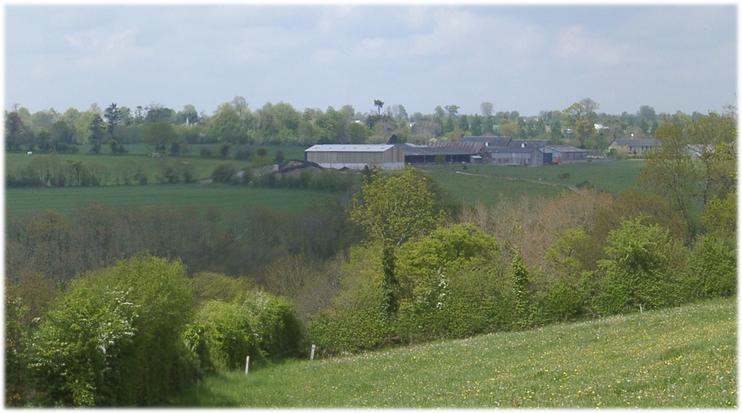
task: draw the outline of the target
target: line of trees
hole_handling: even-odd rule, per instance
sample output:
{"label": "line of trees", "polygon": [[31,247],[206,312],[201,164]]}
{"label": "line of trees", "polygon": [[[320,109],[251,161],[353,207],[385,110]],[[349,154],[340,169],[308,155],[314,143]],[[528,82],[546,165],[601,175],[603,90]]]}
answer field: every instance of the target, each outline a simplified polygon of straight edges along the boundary
{"label": "line of trees", "polygon": [[[457,105],[436,106],[431,114],[408,113],[403,105],[389,105],[383,112],[384,102],[378,99],[374,101],[377,110],[366,113],[358,112],[350,104],[337,109],[329,107],[325,110],[310,108],[300,112],[287,102],[268,103],[257,109],[251,109],[243,97],[235,97],[232,101],[223,103],[212,113],[200,112],[190,104],[178,110],[155,104],[132,109],[112,103],[103,110],[95,104],[85,111],[71,108],[61,113],[51,109],[32,113],[22,106],[5,112],[6,150],[30,150],[64,152],[77,151],[80,144],[89,144],[91,153],[100,153],[107,144],[114,155],[126,153],[125,144],[148,143],[157,151],[178,155],[186,144],[211,143],[254,144],[374,143],[384,142],[393,134],[401,141],[424,142],[434,138],[456,140],[465,135],[501,135],[524,139],[545,139],[557,143],[571,143],[584,148],[604,148],[615,138],[653,136],[659,125],[676,116],[697,119],[701,114],[657,114],[651,106],[641,106],[636,113],[613,115],[598,112],[599,104],[587,97],[562,110],[542,111],[538,116],[523,116],[516,111],[495,112],[492,102],[482,102],[479,114],[461,114]],[[594,124],[602,124],[603,128],[596,130]]]}

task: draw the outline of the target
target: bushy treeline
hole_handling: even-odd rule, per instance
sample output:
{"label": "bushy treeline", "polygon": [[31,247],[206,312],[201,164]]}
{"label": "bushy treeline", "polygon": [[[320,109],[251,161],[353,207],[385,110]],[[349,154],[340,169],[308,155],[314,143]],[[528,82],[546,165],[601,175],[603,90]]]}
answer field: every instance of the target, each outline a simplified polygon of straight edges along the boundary
{"label": "bushy treeline", "polygon": [[525,116],[516,111],[494,111],[492,103],[482,102],[479,113],[460,114],[458,104],[438,105],[429,113],[408,113],[402,104],[386,105],[380,100],[375,100],[376,111],[360,112],[348,104],[336,109],[331,106],[324,110],[313,108],[298,110],[288,103],[268,103],[257,109],[251,109],[243,97],[235,97],[232,101],[223,103],[212,113],[200,112],[191,104],[178,110],[155,104],[144,107],[128,108],[114,103],[102,109],[95,104],[83,112],[72,107],[61,113],[51,109],[32,113],[23,106],[6,113],[6,149],[63,152],[76,151],[81,143],[92,144],[92,152],[99,153],[103,145],[109,145],[113,154],[127,153],[124,145],[141,142],[150,144],[155,151],[178,156],[186,145],[202,143],[258,144],[383,143],[394,135],[398,141],[423,142],[433,138],[455,140],[465,135],[491,135],[512,136],[519,139],[543,139],[558,143],[565,142],[587,148],[605,149],[613,138],[653,136],[659,125],[678,117],[697,120],[702,114],[657,114],[651,106],[641,106],[636,112],[613,115],[598,112],[599,104],[591,99],[585,98],[561,110],[545,110],[535,116]]}
{"label": "bushy treeline", "polygon": [[94,161],[69,160],[64,161],[54,156],[48,157],[33,157],[26,165],[13,169],[8,169],[6,173],[6,187],[83,187],[121,185],[143,185],[148,183],[152,177],[159,183],[193,183],[196,179],[194,167],[186,162],[173,159],[157,159],[156,172],[153,177],[148,171],[144,171],[132,161],[128,163],[124,162],[115,166],[107,166],[103,163]]}
{"label": "bushy treeline", "polygon": [[[43,301],[43,308],[32,308],[29,304],[38,302],[38,295],[29,290],[28,285],[9,283],[6,298],[6,322],[10,335],[6,343],[6,395],[6,403],[12,406],[153,406],[165,402],[177,392],[192,384],[205,372],[227,371],[242,367],[247,354],[259,365],[268,361],[301,355],[303,328],[288,300],[261,291],[245,281],[218,274],[198,274],[190,279],[182,262],[153,257],[141,256],[76,277],[65,290],[57,289]],[[213,294],[221,290],[229,291],[227,295]],[[35,318],[28,320],[28,312],[33,312]]]}
{"label": "bushy treeline", "polygon": [[117,260],[145,252],[168,258],[180,258],[192,271],[210,271],[238,275],[251,275],[261,282],[261,271],[277,258],[287,255],[302,255],[310,261],[328,259],[358,239],[358,231],[349,223],[342,200],[320,203],[312,212],[253,209],[225,212],[215,208],[205,209],[166,207],[121,207],[93,204],[82,207],[67,215],[50,212],[40,213],[30,217],[9,221],[6,230],[6,275],[12,278],[23,272],[41,272],[63,282],[76,274],[111,264]]}
{"label": "bushy treeline", "polygon": [[[393,344],[466,337],[476,334],[530,328],[552,323],[662,308],[736,293],[736,192],[718,193],[701,214],[702,227],[689,238],[682,214],[660,195],[630,190],[616,197],[584,190],[549,201],[522,200],[488,209],[482,207],[466,208],[458,218],[450,216],[445,226],[420,220],[434,204],[409,200],[433,196],[415,189],[415,180],[401,186],[382,176],[366,182],[351,215],[367,230],[367,243],[353,248],[347,261],[343,264],[340,291],[329,306],[313,317],[308,330],[311,339],[326,355],[375,349]],[[385,207],[408,202],[398,215]],[[417,228],[417,235],[405,237],[411,227]]]}
{"label": "bushy treeline", "polygon": [[284,188],[307,189],[336,192],[344,192],[353,193],[359,189],[361,181],[361,175],[354,171],[340,171],[332,169],[305,169],[283,172],[271,170],[256,174],[252,168],[247,167],[241,168],[231,164],[220,164],[212,172],[211,177],[214,182],[241,184],[249,184],[255,186],[267,188]]}

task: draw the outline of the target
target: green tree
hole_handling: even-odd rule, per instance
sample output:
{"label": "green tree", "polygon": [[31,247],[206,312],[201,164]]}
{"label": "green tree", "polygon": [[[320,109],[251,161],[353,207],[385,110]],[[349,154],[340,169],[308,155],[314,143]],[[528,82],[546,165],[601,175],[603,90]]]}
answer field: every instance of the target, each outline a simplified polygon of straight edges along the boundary
{"label": "green tree", "polygon": [[701,115],[688,127],[688,142],[694,145],[693,149],[699,152],[697,156],[700,166],[703,206],[713,197],[722,197],[736,187],[736,156],[735,143],[737,134],[736,123],[736,117],[733,113],[720,115],[715,113],[710,113],[706,115]]}
{"label": "green tree", "polygon": [[20,149],[21,145],[28,141],[27,137],[28,135],[26,127],[17,111],[6,113],[5,122],[5,141],[7,150],[16,150]]}
{"label": "green tree", "polygon": [[377,109],[377,115],[381,116],[381,111],[384,105],[384,102],[378,99],[375,99],[374,101],[374,105]]}
{"label": "green tree", "polygon": [[398,281],[395,274],[395,251],[400,245],[413,237],[427,233],[435,227],[440,218],[436,211],[433,192],[427,178],[409,166],[399,174],[387,175],[378,175],[372,180],[364,183],[361,192],[356,196],[350,218],[358,223],[372,239],[379,241],[383,247],[382,255],[384,299],[382,305],[385,313],[390,319],[394,317],[398,308]]}
{"label": "green tree", "polygon": [[670,203],[674,210],[680,214],[686,226],[689,241],[695,233],[695,224],[690,211],[699,194],[699,171],[688,151],[688,140],[685,131],[685,124],[680,121],[662,123],[657,129],[656,136],[661,142],[661,147],[648,154],[646,167],[642,170],[640,181],[649,190],[664,196]]}
{"label": "green tree", "polygon": [[154,123],[146,123],[143,128],[143,132],[142,136],[144,141],[145,142],[153,146],[155,151],[165,153],[168,144],[175,142],[177,135],[172,125],[168,123],[160,122],[156,122]]}
{"label": "green tree", "polygon": [[598,103],[589,98],[585,98],[573,104],[562,112],[562,115],[565,120],[568,127],[572,128],[581,148],[587,148],[593,146],[592,140],[595,134],[594,124],[597,119],[596,111],[599,107]]}
{"label": "green tree", "polygon": [[493,104],[490,102],[485,101],[481,103],[480,107],[481,113],[485,118],[490,118],[493,114]]}
{"label": "green tree", "polygon": [[103,120],[99,114],[95,114],[91,120],[89,127],[89,140],[92,145],[91,152],[98,153],[100,152],[102,143],[104,139],[105,135],[105,126]]}
{"label": "green tree", "polygon": [[348,137],[349,143],[363,143],[370,136],[371,132],[365,124],[361,123],[351,122],[348,127]]}

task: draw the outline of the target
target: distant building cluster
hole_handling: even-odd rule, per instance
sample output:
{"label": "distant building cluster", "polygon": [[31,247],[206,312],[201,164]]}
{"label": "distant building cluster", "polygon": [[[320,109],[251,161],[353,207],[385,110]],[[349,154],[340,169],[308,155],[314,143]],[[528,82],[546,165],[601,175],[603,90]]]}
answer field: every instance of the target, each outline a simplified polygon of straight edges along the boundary
{"label": "distant building cluster", "polygon": [[438,142],[425,145],[418,145],[406,143],[390,144],[317,144],[305,150],[305,160],[319,165],[324,168],[343,169],[362,169],[367,166],[375,166],[385,169],[401,169],[406,164],[463,163],[487,163],[502,165],[536,166],[580,162],[587,162],[589,151],[566,145],[551,145],[547,141],[533,140],[519,140],[501,136],[468,136],[457,142]]}

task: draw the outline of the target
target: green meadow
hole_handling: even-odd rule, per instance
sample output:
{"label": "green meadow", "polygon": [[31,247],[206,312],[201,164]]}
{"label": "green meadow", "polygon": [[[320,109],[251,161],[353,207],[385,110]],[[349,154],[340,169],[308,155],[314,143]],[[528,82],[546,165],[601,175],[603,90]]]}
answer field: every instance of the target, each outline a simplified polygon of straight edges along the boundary
{"label": "green meadow", "polygon": [[251,370],[247,376],[240,372],[210,376],[174,403],[179,406],[214,407],[547,407],[565,408],[584,407],[698,407],[733,408],[737,402],[736,339],[736,299],[722,299],[681,307],[575,323],[554,325],[531,331],[501,333],[343,357],[311,361],[295,361]]}
{"label": "green meadow", "polygon": [[423,168],[450,193],[453,199],[469,203],[480,202],[492,207],[500,199],[515,199],[525,196],[553,197],[565,190],[588,183],[597,189],[613,193],[618,193],[632,187],[637,182],[645,162],[641,160],[622,160],[620,161],[606,161],[575,164],[534,167],[508,166],[499,166],[484,164],[427,166]]}
{"label": "green meadow", "polygon": [[221,184],[160,184],[158,185],[143,185],[96,187],[40,188],[18,188],[6,189],[6,213],[9,218],[13,218],[49,210],[67,213],[82,205],[95,202],[115,206],[156,206],[167,205],[177,207],[193,207],[204,208],[212,206],[222,208],[227,211],[245,208],[260,207],[276,209],[302,209],[316,203],[336,197],[334,193],[318,191],[294,189],[273,189]]}

